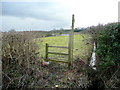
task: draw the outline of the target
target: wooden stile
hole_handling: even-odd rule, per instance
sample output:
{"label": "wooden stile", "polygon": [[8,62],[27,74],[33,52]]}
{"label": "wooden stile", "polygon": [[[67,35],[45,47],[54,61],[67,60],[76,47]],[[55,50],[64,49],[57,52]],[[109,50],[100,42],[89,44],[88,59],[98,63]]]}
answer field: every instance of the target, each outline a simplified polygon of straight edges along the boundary
{"label": "wooden stile", "polygon": [[[70,33],[69,38],[68,47],[62,46],[49,46],[46,42],[46,51],[45,60],[48,61],[53,61],[57,62],[68,63],[68,65],[69,69],[71,65],[72,67],[73,57],[73,41],[74,27],[74,15],[72,15],[72,29]],[[64,60],[63,62],[63,60],[55,59],[51,59],[47,56],[50,54],[54,54],[61,55],[68,55],[68,60]],[[52,52],[49,51],[48,48],[61,48],[68,49],[68,53],[64,53]]]}

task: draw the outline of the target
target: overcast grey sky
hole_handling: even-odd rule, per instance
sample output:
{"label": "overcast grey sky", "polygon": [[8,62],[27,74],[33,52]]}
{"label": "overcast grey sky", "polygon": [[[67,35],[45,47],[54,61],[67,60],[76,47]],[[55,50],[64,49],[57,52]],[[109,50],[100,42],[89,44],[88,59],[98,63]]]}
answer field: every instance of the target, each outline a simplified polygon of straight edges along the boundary
{"label": "overcast grey sky", "polygon": [[71,20],[72,14],[75,14],[75,27],[85,27],[93,25],[97,25],[98,23],[105,24],[111,22],[117,22],[118,20],[118,1],[120,0],[35,0],[34,2],[29,0],[27,0],[28,2],[5,2],[3,0],[2,5],[2,30],[7,31],[11,29],[14,29],[19,31],[24,30],[48,30],[64,28],[70,28],[71,26]]}

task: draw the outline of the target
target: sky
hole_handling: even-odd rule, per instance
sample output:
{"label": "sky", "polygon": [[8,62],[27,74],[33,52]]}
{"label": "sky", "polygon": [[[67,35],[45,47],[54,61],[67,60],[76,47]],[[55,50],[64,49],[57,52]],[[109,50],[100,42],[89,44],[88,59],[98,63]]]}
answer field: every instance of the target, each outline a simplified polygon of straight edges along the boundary
{"label": "sky", "polygon": [[94,25],[102,24],[106,24],[112,22],[117,22],[118,20],[118,4],[119,0],[26,0],[22,1],[8,0],[2,0],[4,1],[0,2],[0,8],[1,12],[0,14],[0,18],[2,21],[2,31],[8,31],[12,29],[14,29],[18,31],[30,31],[35,30],[33,31],[40,30],[47,30],[60,29],[64,28],[67,29],[71,28],[72,14],[76,15],[75,16],[75,28],[79,28],[86,27]]}

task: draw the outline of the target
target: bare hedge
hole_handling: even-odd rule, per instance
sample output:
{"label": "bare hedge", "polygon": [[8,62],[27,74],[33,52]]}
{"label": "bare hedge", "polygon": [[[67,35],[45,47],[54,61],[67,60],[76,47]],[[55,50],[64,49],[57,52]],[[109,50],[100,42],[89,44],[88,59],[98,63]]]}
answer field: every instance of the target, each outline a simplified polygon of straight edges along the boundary
{"label": "bare hedge", "polygon": [[26,32],[20,33],[13,31],[15,32],[7,32],[3,33],[2,42],[2,65],[3,71],[2,69],[3,77],[3,88],[10,88],[14,87],[17,88],[21,88],[30,86],[32,80],[32,76],[36,70],[37,66],[38,55],[37,57],[38,53],[39,54],[38,50],[38,46],[36,44],[35,40],[33,38],[32,33]]}

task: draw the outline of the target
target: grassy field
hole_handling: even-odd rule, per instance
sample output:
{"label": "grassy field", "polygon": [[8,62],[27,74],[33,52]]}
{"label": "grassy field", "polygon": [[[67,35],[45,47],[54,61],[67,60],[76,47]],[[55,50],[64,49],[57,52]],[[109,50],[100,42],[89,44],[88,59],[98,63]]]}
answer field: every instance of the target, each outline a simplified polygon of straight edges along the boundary
{"label": "grassy field", "polygon": [[[85,60],[89,58],[92,51],[92,46],[91,39],[92,39],[90,35],[86,34],[77,34],[75,35],[74,36],[74,42],[73,57],[74,59],[79,58],[83,60]],[[52,37],[49,37],[41,38],[42,42],[37,41],[37,45],[38,43],[40,47],[39,53],[40,51],[40,55],[39,56],[44,58],[45,56],[45,44],[48,43],[49,45],[56,46],[68,46],[68,38],[70,37],[66,36],[56,36]],[[49,51],[57,52],[61,52],[68,53],[68,50],[66,49],[50,48],[49,47]],[[48,55],[51,57],[56,57],[56,58],[60,57],[64,58],[61,56],[53,55]],[[65,58],[67,59],[67,57],[64,57]]]}

